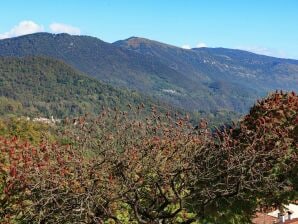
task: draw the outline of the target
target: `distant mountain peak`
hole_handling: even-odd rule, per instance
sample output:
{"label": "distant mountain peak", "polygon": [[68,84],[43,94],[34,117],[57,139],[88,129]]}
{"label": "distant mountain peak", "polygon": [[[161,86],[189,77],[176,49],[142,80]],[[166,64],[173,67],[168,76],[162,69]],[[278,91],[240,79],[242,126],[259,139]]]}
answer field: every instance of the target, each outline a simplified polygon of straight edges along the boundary
{"label": "distant mountain peak", "polygon": [[21,41],[22,43],[22,40],[26,39],[34,41],[36,40],[40,42],[44,41],[45,42],[51,40],[59,39],[60,40],[72,40],[70,39],[77,40],[92,40],[100,42],[107,43],[98,38],[86,35],[74,35],[66,33],[56,33],[42,32],[38,32],[36,33],[28,34],[20,36],[4,39],[0,40],[1,41],[9,41],[7,42],[15,41]]}
{"label": "distant mountain peak", "polygon": [[44,36],[50,37],[65,36],[72,36],[72,35],[65,33],[60,33],[54,34],[56,33],[42,32],[36,32],[38,33],[27,34],[15,37],[9,38],[7,39],[13,39],[22,38],[33,37],[31,36],[38,37],[44,37],[42,36],[46,37]]}
{"label": "distant mountain peak", "polygon": [[151,43],[151,40],[143,38],[137,37],[133,37],[135,36],[128,38],[122,41],[119,41],[115,42],[115,43],[119,42],[117,43],[125,43],[131,47],[135,48],[140,46],[142,44],[147,44]]}
{"label": "distant mountain peak", "polygon": [[146,38],[133,36],[126,39],[117,41],[113,43],[113,45],[125,47],[138,48],[142,45],[151,46],[163,47],[170,48],[178,48],[176,46],[161,42],[153,40]]}

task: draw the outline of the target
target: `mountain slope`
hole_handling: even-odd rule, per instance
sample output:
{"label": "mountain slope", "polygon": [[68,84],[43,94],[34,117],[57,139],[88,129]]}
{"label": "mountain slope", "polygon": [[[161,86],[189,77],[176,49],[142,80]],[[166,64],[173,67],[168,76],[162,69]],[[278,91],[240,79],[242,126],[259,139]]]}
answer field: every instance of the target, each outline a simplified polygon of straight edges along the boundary
{"label": "mountain slope", "polygon": [[214,59],[215,60],[222,65],[224,65],[223,71],[232,75],[241,82],[245,82],[253,87],[256,85],[260,88],[266,91],[274,89],[297,90],[298,86],[298,60],[276,58],[262,55],[255,54],[250,52],[240,50],[220,48],[196,48],[198,49],[192,49],[198,53],[205,53],[212,54]]}
{"label": "mountain slope", "polygon": [[[199,82],[208,88],[207,93],[203,97],[210,95],[213,100],[215,99],[216,104],[225,108],[227,106],[237,111],[244,109],[258,97],[264,96],[269,92],[277,89],[292,90],[298,90],[298,60],[283,59],[259,55],[245,51],[231,49],[217,48],[197,48],[188,50],[142,38],[133,37],[125,40],[118,41],[112,44],[116,46],[134,51],[144,55],[150,55],[159,59],[164,64],[174,69],[181,74],[183,78],[191,79],[195,82]],[[193,96],[196,91],[191,90]]]}
{"label": "mountain slope", "polygon": [[[63,62],[48,58],[40,57],[28,57],[22,58],[0,57],[0,90],[1,102],[6,102],[6,99],[12,99],[12,104],[5,103],[13,110],[14,105],[19,108],[22,106],[25,112],[31,116],[39,116],[37,115],[61,117],[71,115],[75,115],[87,113],[98,113],[102,108],[102,106],[111,107],[125,108],[127,104],[136,105],[144,102],[148,105],[153,104],[151,100],[141,96],[135,92],[122,90],[118,90],[108,85],[102,83],[95,79],[82,74],[72,68]],[[20,102],[21,106],[16,103]]]}
{"label": "mountain slope", "polygon": [[170,103],[175,106],[192,111],[216,111],[224,109],[229,111],[246,112],[256,99],[263,96],[268,92],[276,89],[297,90],[298,86],[298,61],[292,60],[280,59],[253,54],[248,52],[228,49],[215,49],[203,48],[187,50],[143,38],[135,37],[109,44],[96,38],[85,36],[73,36],[66,34],[58,34],[39,33],[10,39],[0,40],[0,56],[14,56],[43,55],[62,60],[77,69],[104,82],[117,86],[130,88],[152,96],[157,99]]}
{"label": "mountain slope", "polygon": [[37,34],[27,35],[15,38],[0,40],[0,56],[47,56],[62,60],[77,69],[106,82],[121,86],[130,87],[136,87],[143,90],[151,89],[152,84],[154,80],[161,78],[163,74],[168,75],[169,73],[173,77],[178,74],[151,57],[144,57],[140,54],[117,47],[93,37],[85,36],[73,36],[66,34],[35,33]]}
{"label": "mountain slope", "polygon": [[115,42],[114,45],[129,49],[145,55],[152,55],[159,58],[161,62],[175,69],[186,76],[200,79],[204,82],[210,83],[219,81],[233,83],[255,89],[261,93],[274,89],[281,88],[289,90],[298,88],[298,60],[276,58],[267,56],[259,55],[245,51],[239,50],[220,48],[196,48],[188,50],[142,38],[133,37],[122,41]]}

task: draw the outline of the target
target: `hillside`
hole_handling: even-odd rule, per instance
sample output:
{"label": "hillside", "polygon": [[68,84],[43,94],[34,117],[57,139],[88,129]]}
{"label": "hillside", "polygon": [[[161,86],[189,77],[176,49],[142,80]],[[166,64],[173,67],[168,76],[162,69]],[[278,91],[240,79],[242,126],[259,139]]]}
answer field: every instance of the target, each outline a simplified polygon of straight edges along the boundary
{"label": "hillside", "polygon": [[149,98],[145,98],[134,92],[122,90],[118,90],[108,85],[102,83],[95,79],[82,74],[63,62],[48,58],[41,57],[7,58],[0,57],[0,114],[2,115],[10,113],[15,114],[20,114],[34,116],[54,116],[59,118],[70,115],[77,115],[87,113],[96,113],[100,111],[102,106],[111,107],[126,108],[126,104],[136,105],[145,102],[148,106],[152,102]]}
{"label": "hillside", "polygon": [[[150,55],[159,59],[159,61],[174,69],[181,74],[184,79],[191,79],[193,83],[199,82],[208,89],[208,94],[212,96],[211,98],[216,99],[221,96],[220,102],[216,101],[216,103],[224,107],[228,105],[221,102],[222,101],[233,102],[233,108],[238,111],[244,108],[253,101],[256,96],[260,97],[265,95],[269,92],[277,89],[290,90],[298,90],[298,60],[276,58],[257,54],[241,50],[218,48],[202,48],[184,49],[144,38],[132,37],[125,40],[115,42],[114,45],[140,53],[144,55]],[[191,89],[193,93],[199,92],[197,89]],[[241,105],[241,100],[248,104]]]}
{"label": "hillside", "polygon": [[133,89],[180,108],[196,112],[213,112],[223,110],[245,113],[257,98],[265,96],[268,92],[276,89],[297,90],[298,82],[298,61],[282,59],[258,55],[243,51],[218,48],[202,48],[188,50],[146,39],[134,37],[110,44],[93,37],[83,36],[73,36],[66,34],[59,34],[38,33],[15,38],[0,40],[0,56],[15,56],[40,55],[47,56],[62,60],[77,69],[104,82],[117,87],[123,87]]}
{"label": "hillside", "polygon": [[250,52],[240,50],[220,48],[202,48],[184,49],[142,38],[133,37],[122,41],[115,42],[114,45],[129,49],[145,55],[151,55],[159,58],[161,62],[168,65],[187,77],[192,77],[194,80],[199,78],[202,82],[210,84],[212,90],[217,88],[212,87],[214,83],[220,82],[234,84],[256,90],[259,94],[275,89],[297,89],[298,79],[298,60],[276,58],[262,55],[255,54]]}
{"label": "hillside", "polygon": [[120,86],[141,89],[144,91],[152,89],[155,82],[161,74],[171,74],[171,78],[176,74],[171,69],[150,57],[144,57],[131,51],[117,47],[93,37],[85,36],[73,36],[66,34],[35,33],[37,34],[27,35],[10,39],[0,40],[0,56],[47,56],[62,60],[75,68],[100,80]]}

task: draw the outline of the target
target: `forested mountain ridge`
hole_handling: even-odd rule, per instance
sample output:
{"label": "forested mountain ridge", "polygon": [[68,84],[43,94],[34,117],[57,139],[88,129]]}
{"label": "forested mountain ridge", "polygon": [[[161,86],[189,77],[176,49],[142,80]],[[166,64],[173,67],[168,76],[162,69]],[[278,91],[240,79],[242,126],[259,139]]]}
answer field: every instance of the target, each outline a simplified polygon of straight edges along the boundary
{"label": "forested mountain ridge", "polygon": [[[62,60],[69,64],[75,68],[82,71],[103,81],[122,86],[135,87],[139,89],[147,90],[150,86],[151,78],[155,76],[157,77],[154,73],[156,69],[160,73],[174,73],[171,69],[155,60],[149,59],[133,52],[117,47],[93,37],[87,36],[72,36],[68,34],[35,33],[37,34],[27,35],[15,38],[0,40],[0,56],[31,56],[35,55],[42,56],[47,56]],[[162,72],[167,69],[169,71]],[[139,85],[142,83],[147,85]]]}
{"label": "forested mountain ridge", "polygon": [[146,39],[134,37],[111,44],[90,36],[73,36],[65,34],[36,33],[15,38],[0,40],[0,56],[49,56],[63,61],[77,69],[106,83],[139,91],[162,101],[169,103],[174,106],[195,112],[200,111],[211,112],[223,110],[245,113],[257,98],[265,96],[268,92],[276,89],[297,90],[298,86],[298,62],[294,60],[282,59],[258,55],[243,51],[218,48],[201,48],[188,50]]}
{"label": "forested mountain ridge", "polygon": [[103,83],[93,78],[80,73],[61,61],[44,57],[26,57],[22,58],[4,57],[0,57],[0,114],[16,114],[33,116],[52,116],[60,118],[71,115],[72,116],[87,113],[97,113],[102,110],[102,107],[116,107],[120,109],[127,108],[128,103],[134,106],[144,103],[148,106],[155,105],[152,100],[135,92],[124,90],[120,90]]}

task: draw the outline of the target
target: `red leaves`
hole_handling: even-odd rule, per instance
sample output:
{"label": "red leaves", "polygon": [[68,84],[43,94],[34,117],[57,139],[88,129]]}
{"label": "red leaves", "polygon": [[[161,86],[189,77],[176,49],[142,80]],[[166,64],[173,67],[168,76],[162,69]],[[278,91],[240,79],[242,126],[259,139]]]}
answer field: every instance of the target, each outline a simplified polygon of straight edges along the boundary
{"label": "red leaves", "polygon": [[40,145],[39,148],[41,152],[46,152],[47,151],[47,147],[44,143]]}
{"label": "red leaves", "polygon": [[264,126],[265,124],[265,119],[262,117],[257,120],[257,121],[260,126]]}
{"label": "red leaves", "polygon": [[[62,220],[64,214],[72,216],[68,209],[72,207],[82,212],[82,216],[95,220],[93,208],[105,207],[100,216],[115,216],[114,211],[110,206],[118,203],[143,212],[152,216],[152,220],[157,220],[170,210],[168,208],[191,203],[200,206],[205,201],[214,200],[216,205],[217,194],[225,199],[226,195],[235,192],[236,181],[241,180],[241,186],[252,191],[260,191],[263,187],[270,190],[275,180],[268,176],[278,162],[288,159],[280,168],[287,173],[297,160],[297,154],[289,155],[288,148],[297,144],[293,139],[293,129],[297,128],[298,116],[297,112],[298,102],[297,97],[294,93],[286,94],[276,93],[255,106],[239,125],[231,128],[223,128],[216,133],[209,131],[207,121],[202,120],[196,128],[192,127],[187,117],[170,118],[170,114],[161,115],[154,109],[152,116],[146,119],[136,118],[127,119],[127,115],[118,111],[109,111],[107,115],[102,114],[94,120],[85,116],[75,120],[78,125],[69,124],[68,130],[63,132],[63,136],[70,140],[71,144],[62,146],[45,142],[34,148],[28,142],[24,143],[17,139],[0,139],[1,159],[0,166],[6,176],[5,193],[12,195],[25,195],[26,186],[34,187],[37,197],[43,196],[34,201],[35,209],[47,208],[48,215],[57,212]],[[57,202],[51,202],[52,198],[57,198],[63,202],[57,211]],[[78,209],[73,201],[81,201]],[[161,204],[167,204],[166,209],[161,208]],[[51,206],[42,204],[47,200]],[[246,196],[246,192],[240,192],[242,196]],[[175,214],[173,219],[169,218],[168,222],[175,220]],[[265,184],[270,178],[270,185]],[[236,193],[242,189],[236,189]]]}
{"label": "red leaves", "polygon": [[295,126],[296,125],[298,125],[298,113],[294,121]]}
{"label": "red leaves", "polygon": [[9,173],[11,177],[16,177],[17,171],[16,172],[16,167],[15,166],[11,166],[10,168],[10,172]]}
{"label": "red leaves", "polygon": [[15,153],[15,149],[14,148],[10,148],[9,151],[9,157],[13,157]]}
{"label": "red leaves", "polygon": [[208,125],[208,122],[204,120],[201,120],[199,124],[199,128],[202,129],[206,129]]}
{"label": "red leaves", "polygon": [[182,119],[179,119],[176,123],[177,126],[182,127],[183,123],[184,124]]}
{"label": "red leaves", "polygon": [[110,174],[108,178],[108,181],[110,185],[114,184],[114,178],[112,174]]}
{"label": "red leaves", "polygon": [[7,195],[10,195],[11,193],[12,188],[13,190],[14,183],[15,182],[9,181],[4,189],[4,193]]}
{"label": "red leaves", "polygon": [[[270,133],[270,132],[274,133],[277,126],[278,127],[288,127],[297,125],[298,107],[298,96],[293,92],[289,93],[277,92],[267,98],[260,101],[258,105],[256,105],[251,109],[251,113],[245,117],[242,123],[246,125],[249,129],[256,130],[261,126],[266,127],[266,132]],[[284,131],[288,131],[287,129],[283,129]]]}

